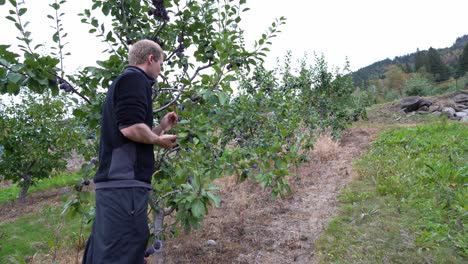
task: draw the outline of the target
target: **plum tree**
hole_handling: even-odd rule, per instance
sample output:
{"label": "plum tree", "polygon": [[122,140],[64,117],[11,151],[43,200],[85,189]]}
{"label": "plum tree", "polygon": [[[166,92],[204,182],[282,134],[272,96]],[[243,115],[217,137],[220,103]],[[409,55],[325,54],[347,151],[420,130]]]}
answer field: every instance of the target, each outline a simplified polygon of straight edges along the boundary
{"label": "plum tree", "polygon": [[[104,1],[96,0],[80,14],[82,23],[90,28],[89,32],[108,44],[107,59],[97,62],[97,66],[83,66],[78,72],[66,74],[61,66],[66,53],[39,54],[32,46],[32,33],[26,31],[27,25],[22,18],[27,9],[22,3],[10,0],[11,9],[9,18],[18,29],[23,43],[20,54],[15,53],[8,45],[0,45],[0,92],[13,94],[24,88],[39,94],[48,91],[55,97],[60,89],[79,96],[72,113],[92,131],[98,131],[100,112],[106,89],[125,66],[129,45],[140,39],[150,39],[161,45],[165,51],[163,71],[153,89],[154,114],[157,121],[167,112],[177,110],[181,120],[175,130],[178,136],[178,146],[170,151],[158,150],[155,156],[157,165],[153,177],[153,191],[150,204],[153,212],[153,232],[156,242],[164,237],[166,227],[172,230],[197,228],[212,205],[219,206],[220,200],[215,194],[219,189],[213,185],[213,180],[226,175],[237,175],[239,180],[251,179],[257,181],[274,196],[284,197],[290,190],[286,177],[291,174],[289,169],[305,159],[305,149],[311,146],[312,135],[317,127],[336,124],[337,131],[345,126],[349,112],[356,108],[350,104],[343,113],[344,118],[338,119],[333,113],[340,112],[334,101],[342,105],[352,88],[345,75],[332,75],[325,66],[317,68],[302,68],[301,75],[295,76],[289,71],[279,72],[265,69],[263,63],[273,39],[286,19],[282,17],[274,21],[264,34],[249,49],[244,40],[241,26],[242,13],[248,11],[245,0],[220,1],[216,0],[199,1],[163,0]],[[60,25],[53,37],[59,51],[65,47],[60,40],[67,36]],[[54,1],[52,6],[57,12],[66,1]],[[284,89],[288,80],[296,84],[293,88]],[[59,87],[49,80],[59,80]],[[163,222],[168,215],[170,224]]]}
{"label": "plum tree", "polygon": [[58,98],[51,98],[35,95],[27,94],[22,96],[22,100],[15,104],[6,106],[0,113],[0,130],[3,131],[0,135],[0,145],[4,146],[4,150],[0,161],[0,170],[5,179],[10,179],[18,183],[21,189],[18,199],[24,203],[29,187],[40,179],[49,177],[53,173],[64,169],[67,163],[67,158],[71,155],[71,150],[83,147],[83,135],[80,135],[77,129],[77,124],[71,119],[66,118],[66,108],[64,103]]}

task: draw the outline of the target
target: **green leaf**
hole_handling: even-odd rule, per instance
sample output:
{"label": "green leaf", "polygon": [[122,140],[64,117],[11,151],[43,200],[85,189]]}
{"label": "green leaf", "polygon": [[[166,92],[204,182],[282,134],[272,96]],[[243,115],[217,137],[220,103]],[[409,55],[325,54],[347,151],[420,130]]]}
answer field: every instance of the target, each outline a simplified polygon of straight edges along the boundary
{"label": "green leaf", "polygon": [[17,95],[18,94],[20,90],[20,86],[18,84],[14,83],[8,83],[7,87],[7,91],[8,93]]}
{"label": "green leaf", "polygon": [[20,8],[19,11],[18,15],[19,13],[19,17],[20,16],[24,15],[27,11],[27,8]]}
{"label": "green leaf", "polygon": [[212,193],[208,192],[207,195],[214,203],[215,205],[215,207],[219,207],[220,205],[220,201],[219,197],[218,197]]}
{"label": "green leaf", "polygon": [[226,105],[227,102],[229,98],[225,93],[221,92],[218,94],[219,102],[222,106]]}
{"label": "green leaf", "polygon": [[187,137],[188,135],[188,133],[186,132],[182,132],[177,135],[179,137],[177,138],[183,139]]}
{"label": "green leaf", "polygon": [[0,5],[4,5],[5,4],[5,0],[0,0]]}
{"label": "green leaf", "polygon": [[194,202],[192,204],[191,210],[194,217],[198,218],[202,218],[205,208],[205,207],[202,201],[198,199],[199,200],[194,200]]}
{"label": "green leaf", "polygon": [[11,16],[6,16],[5,18],[11,21],[16,23],[16,19]]}
{"label": "green leaf", "polygon": [[7,77],[8,81],[13,83],[18,84],[21,79],[23,78],[23,75],[16,73],[11,73],[7,75]]}

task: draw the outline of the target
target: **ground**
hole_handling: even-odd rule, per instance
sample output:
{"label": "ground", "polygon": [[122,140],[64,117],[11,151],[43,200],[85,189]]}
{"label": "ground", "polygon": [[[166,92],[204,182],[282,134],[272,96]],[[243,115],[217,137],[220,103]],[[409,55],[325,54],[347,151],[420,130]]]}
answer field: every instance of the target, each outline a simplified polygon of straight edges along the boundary
{"label": "ground", "polygon": [[[337,195],[356,175],[353,169],[353,161],[357,159],[367,150],[379,132],[390,126],[401,125],[407,126],[419,122],[418,117],[406,115],[398,109],[397,104],[382,106],[369,110],[369,119],[346,130],[339,141],[334,141],[327,137],[322,138],[316,143],[314,151],[310,153],[310,161],[302,164],[291,171],[296,175],[288,178],[293,192],[284,199],[272,199],[269,191],[263,191],[257,183],[248,180],[238,184],[233,177],[223,178],[216,183],[221,189],[219,195],[222,201],[220,208],[212,208],[203,223],[202,228],[169,240],[164,245],[164,263],[316,263],[314,244],[337,211]],[[71,189],[61,188],[51,192],[34,194],[27,198],[27,205],[18,210],[14,202],[0,205],[0,223],[10,222],[20,216],[39,210],[45,204],[55,203],[60,206],[60,195]],[[73,250],[61,254],[60,263],[74,263],[77,258]],[[49,254],[38,254],[31,259],[30,263],[51,263]],[[421,115],[421,119],[434,118]]]}
{"label": "ground", "polygon": [[[295,176],[291,176],[289,180],[293,193],[282,199],[272,199],[269,191],[263,191],[257,183],[248,181],[237,184],[233,178],[225,178],[217,182],[221,189],[220,196],[222,202],[220,208],[212,208],[201,229],[165,242],[164,257],[165,263],[314,263],[314,243],[336,212],[337,196],[340,191],[355,175],[353,168],[353,161],[366,151],[381,128],[360,128],[346,129],[338,143],[327,137],[322,138],[323,144],[310,153],[310,161],[294,169]],[[10,222],[20,216],[37,211],[45,204],[54,203],[61,206],[60,195],[71,189],[65,188],[47,192],[34,194],[27,198],[26,206],[15,206],[16,201],[1,205],[0,223]],[[38,254],[31,259],[31,263],[50,263],[50,256],[46,254]],[[76,258],[72,251],[58,255],[63,256],[59,263],[73,263]],[[213,240],[216,245],[208,245],[208,240]]]}
{"label": "ground", "polygon": [[[165,245],[165,254],[164,259],[166,263],[314,263],[314,243],[336,212],[337,196],[340,191],[355,175],[353,168],[353,160],[366,151],[377,134],[380,128],[355,128],[345,131],[335,150],[325,149],[328,154],[324,157],[319,153],[311,153],[311,161],[300,166],[296,171],[296,176],[290,178],[290,183],[294,193],[283,199],[273,199],[256,184],[248,181],[237,185],[232,180],[226,179],[219,183],[222,189],[221,198],[223,202],[219,208],[212,209],[209,216],[204,220],[202,229],[169,241]],[[214,240],[217,245],[208,245],[208,240]]]}

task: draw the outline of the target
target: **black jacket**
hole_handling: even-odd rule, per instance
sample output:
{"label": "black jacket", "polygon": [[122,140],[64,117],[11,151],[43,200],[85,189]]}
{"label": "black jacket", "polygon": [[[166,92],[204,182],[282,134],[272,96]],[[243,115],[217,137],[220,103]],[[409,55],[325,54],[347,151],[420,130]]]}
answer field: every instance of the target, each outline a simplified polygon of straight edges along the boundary
{"label": "black jacket", "polygon": [[151,129],[153,125],[152,94],[152,86],[156,80],[146,75],[146,73],[137,67],[129,66],[114,80],[108,91],[102,110],[101,130],[99,156],[99,167],[94,179],[96,185],[96,189],[105,188],[134,187],[144,187],[151,188],[151,179],[154,168],[154,152],[153,145],[134,142],[122,135],[120,129],[139,123],[146,123]]}

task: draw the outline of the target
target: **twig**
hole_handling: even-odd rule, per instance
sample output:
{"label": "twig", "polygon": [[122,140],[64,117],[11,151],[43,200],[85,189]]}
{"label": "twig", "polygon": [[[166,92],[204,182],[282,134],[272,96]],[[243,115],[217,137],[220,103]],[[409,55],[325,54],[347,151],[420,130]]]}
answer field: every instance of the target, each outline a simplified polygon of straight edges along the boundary
{"label": "twig", "polygon": [[[166,109],[175,102],[179,99],[183,91],[186,87],[186,85],[184,85],[178,90],[180,91],[178,95],[175,97],[168,103],[162,107],[153,111],[153,113],[157,113]],[[210,67],[214,65],[214,64],[215,63],[210,61],[207,65],[201,66],[197,68],[197,69],[189,81],[191,83],[195,78],[198,74],[199,72]]]}

